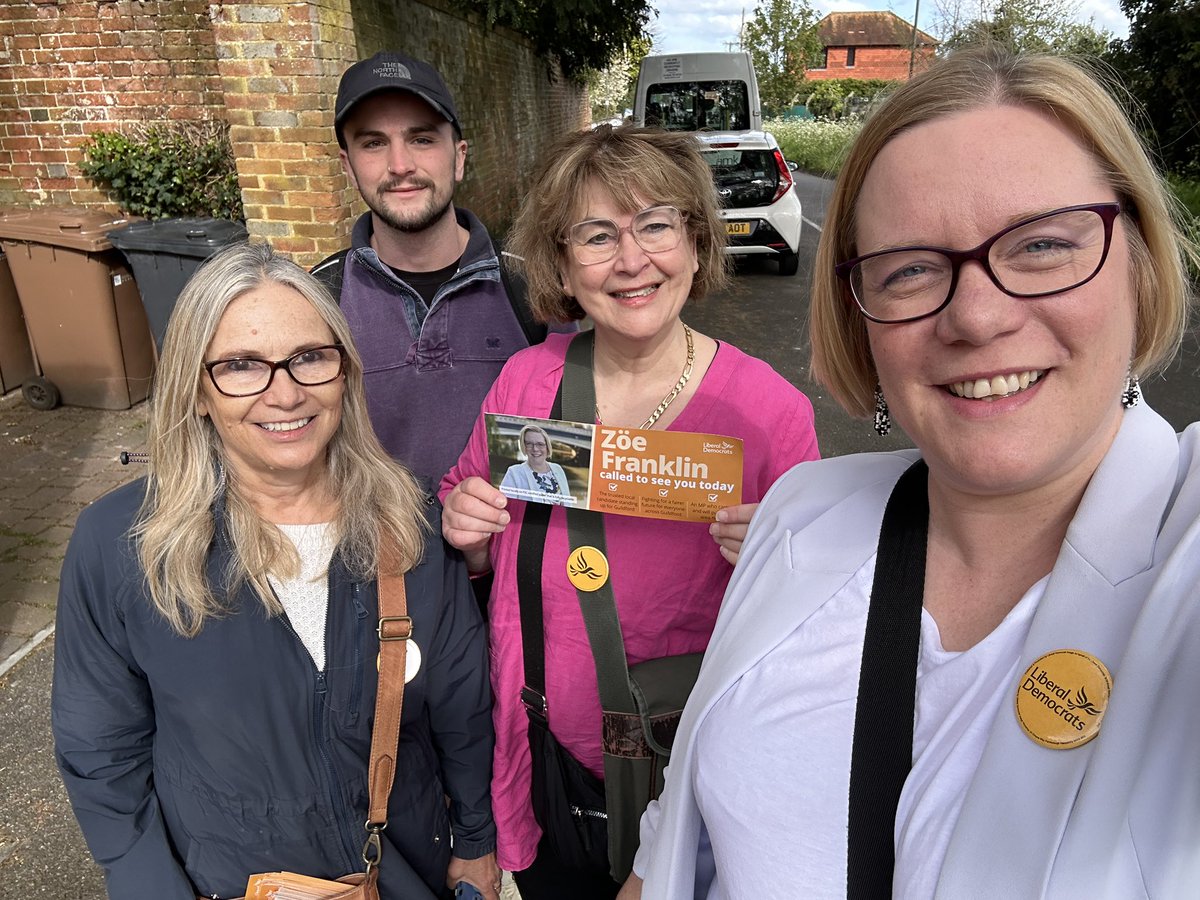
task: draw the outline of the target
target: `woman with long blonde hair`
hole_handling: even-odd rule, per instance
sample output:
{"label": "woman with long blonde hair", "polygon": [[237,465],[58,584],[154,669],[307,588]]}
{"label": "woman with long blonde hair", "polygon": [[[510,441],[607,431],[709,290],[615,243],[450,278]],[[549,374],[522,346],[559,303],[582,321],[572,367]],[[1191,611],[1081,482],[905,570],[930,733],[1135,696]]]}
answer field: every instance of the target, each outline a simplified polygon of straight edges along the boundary
{"label": "woman with long blonde hair", "polygon": [[57,759],[77,816],[113,898],[240,897],[250,874],[286,869],[331,879],[358,868],[376,688],[377,580],[382,575],[403,575],[412,623],[396,771],[379,880],[381,897],[439,897],[461,879],[495,899],[494,834],[488,792],[492,735],[483,631],[458,554],[447,553],[430,522],[433,508],[413,477],[383,452],[367,419],[359,360],[345,320],[325,290],[303,270],[261,245],[244,244],[223,251],[200,268],[180,297],[166,334],[150,411],[148,475],[108,495],[81,514],[64,565],[59,602],[53,711]]}

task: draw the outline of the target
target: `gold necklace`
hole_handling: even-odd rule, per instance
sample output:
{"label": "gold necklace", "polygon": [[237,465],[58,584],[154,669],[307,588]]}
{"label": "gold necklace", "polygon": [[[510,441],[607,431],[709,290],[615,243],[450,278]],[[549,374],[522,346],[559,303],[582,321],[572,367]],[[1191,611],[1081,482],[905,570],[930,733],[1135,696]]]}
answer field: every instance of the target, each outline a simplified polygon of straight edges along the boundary
{"label": "gold necklace", "polygon": [[[693,333],[689,326],[683,323],[685,333],[687,354],[685,362],[680,378],[647,419],[640,427],[644,430],[652,427],[686,386],[692,374],[695,354],[694,350]],[[595,408],[596,423],[603,424],[597,404]]]}

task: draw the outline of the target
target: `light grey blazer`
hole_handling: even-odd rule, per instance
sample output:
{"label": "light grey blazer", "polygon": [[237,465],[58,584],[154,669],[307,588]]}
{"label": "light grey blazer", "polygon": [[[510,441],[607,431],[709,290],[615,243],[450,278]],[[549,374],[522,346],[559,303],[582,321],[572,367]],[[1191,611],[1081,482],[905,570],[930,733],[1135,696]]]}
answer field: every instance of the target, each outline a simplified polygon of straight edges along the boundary
{"label": "light grey blazer", "polygon": [[[1200,897],[1200,424],[1179,435],[1144,403],[1128,411],[1117,436],[1084,494],[1034,617],[1017,672],[1052,649],[1081,648],[1103,660],[1113,677],[1113,690],[1098,738],[1074,750],[1049,750],[1037,745],[1020,730],[1011,701],[1001,706],[950,842],[936,895],[939,900],[1105,900]],[[918,455],[907,451],[893,454],[864,454],[802,464],[785,475],[768,494],[756,514],[728,591],[697,684],[682,718],[663,797],[645,815],[636,870],[644,875],[645,900],[706,898],[715,875],[705,830],[694,797],[695,734],[718,698],[845,584],[875,551],[883,509],[898,476]]]}
{"label": "light grey blazer", "polygon": [[[534,474],[526,462],[521,462],[509,467],[500,485],[501,489],[509,487],[543,493],[547,498],[555,496],[541,491],[534,478]],[[558,464],[550,461],[549,465],[551,472],[558,484],[562,495],[570,495],[570,487],[564,469]]]}

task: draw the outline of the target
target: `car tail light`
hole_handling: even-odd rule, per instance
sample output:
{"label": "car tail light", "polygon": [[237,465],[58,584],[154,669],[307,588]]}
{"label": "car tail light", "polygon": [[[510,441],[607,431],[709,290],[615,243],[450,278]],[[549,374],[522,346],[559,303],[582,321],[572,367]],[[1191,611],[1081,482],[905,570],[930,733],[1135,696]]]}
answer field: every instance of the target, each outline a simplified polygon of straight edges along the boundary
{"label": "car tail light", "polygon": [[794,182],[790,171],[780,150],[776,149],[773,153],[775,162],[780,176],[776,190],[771,203],[778,201],[792,186]]}

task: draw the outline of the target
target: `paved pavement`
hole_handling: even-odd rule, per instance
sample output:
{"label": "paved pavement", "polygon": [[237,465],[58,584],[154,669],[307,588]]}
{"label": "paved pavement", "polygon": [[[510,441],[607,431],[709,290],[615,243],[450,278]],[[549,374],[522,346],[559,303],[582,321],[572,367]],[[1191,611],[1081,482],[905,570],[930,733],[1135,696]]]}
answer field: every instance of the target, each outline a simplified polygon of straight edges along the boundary
{"label": "paved pavement", "polygon": [[26,406],[16,391],[0,398],[0,900],[98,900],[105,896],[99,870],[91,861],[54,770],[49,723],[49,690],[52,661],[52,633],[59,569],[77,513],[92,501],[139,473],[118,463],[118,452],[144,448],[146,425],[146,404],[122,412],[66,407],[41,413]]}
{"label": "paved pavement", "polygon": [[0,675],[43,637],[45,629],[52,624],[59,573],[65,546],[78,513],[93,500],[139,473],[119,464],[117,454],[122,450],[143,449],[146,429],[146,404],[116,412],[64,406],[46,413],[33,410],[22,402],[18,391],[0,398]]}

